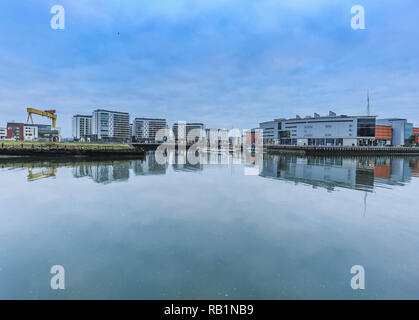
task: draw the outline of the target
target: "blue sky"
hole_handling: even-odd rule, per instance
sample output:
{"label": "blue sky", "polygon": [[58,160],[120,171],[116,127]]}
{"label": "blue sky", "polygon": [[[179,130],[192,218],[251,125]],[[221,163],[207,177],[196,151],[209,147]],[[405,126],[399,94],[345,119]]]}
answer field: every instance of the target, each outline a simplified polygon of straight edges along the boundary
{"label": "blue sky", "polygon": [[[340,114],[366,114],[366,91],[370,90],[372,112],[382,117],[403,117],[419,126],[419,27],[419,3],[414,0],[397,1],[297,0],[190,0],[110,1],[63,0],[59,1],[17,0],[2,2],[0,13],[0,126],[9,121],[26,121],[25,109],[30,106],[42,109],[55,108],[58,112],[58,124],[65,138],[71,135],[71,118],[73,114],[90,114],[96,107],[130,112],[131,117],[165,117],[170,124],[179,120],[204,122],[207,127],[250,128],[273,118],[311,115],[315,112],[325,115],[330,109]],[[53,30],[50,26],[50,7],[60,3],[65,9],[65,30]],[[366,30],[351,29],[351,7],[358,4],[365,6]]]}

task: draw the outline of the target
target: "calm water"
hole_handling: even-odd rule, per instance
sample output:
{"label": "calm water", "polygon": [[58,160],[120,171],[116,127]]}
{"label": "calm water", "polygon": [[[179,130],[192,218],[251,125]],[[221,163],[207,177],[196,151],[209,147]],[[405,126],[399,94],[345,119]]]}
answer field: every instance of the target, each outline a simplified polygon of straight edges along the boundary
{"label": "calm water", "polygon": [[[185,299],[290,299],[419,298],[419,158],[313,158],[265,155],[258,167],[246,162],[219,165],[193,164],[158,165],[152,153],[143,160],[100,161],[41,161],[0,159],[0,298],[32,299],[36,298]],[[50,267],[57,264],[64,266],[66,273],[66,289],[55,291],[50,288]],[[366,273],[366,290],[351,290],[352,265],[363,265]]]}

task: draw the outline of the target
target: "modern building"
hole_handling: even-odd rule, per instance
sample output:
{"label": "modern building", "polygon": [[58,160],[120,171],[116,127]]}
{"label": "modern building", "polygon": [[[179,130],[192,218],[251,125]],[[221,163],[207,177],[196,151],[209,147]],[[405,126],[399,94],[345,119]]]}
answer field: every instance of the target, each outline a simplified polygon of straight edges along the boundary
{"label": "modern building", "polygon": [[395,146],[402,146],[406,144],[410,140],[413,135],[413,125],[409,124],[406,119],[396,118],[390,118],[388,119],[377,119],[377,125],[384,126],[391,126],[392,130],[392,140],[391,144]]}
{"label": "modern building", "polygon": [[111,111],[100,109],[93,111],[92,120],[92,140],[96,141],[117,142],[128,142],[130,139],[130,128],[129,113],[123,112]]}
{"label": "modern building", "polygon": [[39,137],[39,129],[37,125],[24,125],[24,131],[23,129],[24,135],[23,140],[26,141],[38,141]]}
{"label": "modern building", "polygon": [[39,141],[56,142],[60,141],[60,129],[58,128],[53,129],[51,125],[37,124],[11,123],[7,123],[7,132],[6,139],[22,141]]}
{"label": "modern building", "polygon": [[73,139],[76,141],[80,141],[85,142],[90,141],[92,133],[92,116],[90,115],[74,115],[72,121]]}
{"label": "modern building", "polygon": [[173,130],[174,138],[176,142],[186,142],[187,139],[192,130],[196,129],[201,130],[200,136],[199,137],[195,137],[195,141],[200,140],[198,139],[203,139],[205,134],[205,128],[203,123],[194,123],[178,122],[173,125]]}
{"label": "modern building", "polygon": [[276,119],[271,121],[260,123],[260,129],[263,130],[263,137],[264,143],[270,143],[288,145],[296,145],[349,146],[373,145],[375,141],[376,120],[376,116],[359,116],[337,115],[330,111],[328,116],[321,116],[316,113],[312,117],[310,116],[303,118],[299,116],[291,119]]}
{"label": "modern building", "polygon": [[419,144],[419,128],[413,128],[414,143],[415,142],[417,144]]}
{"label": "modern building", "polygon": [[55,142],[59,142],[60,140],[60,129],[58,128],[53,129],[51,125],[39,124],[24,124],[25,127],[36,127],[37,129],[38,135],[37,140],[40,141]]}
{"label": "modern building", "polygon": [[0,127],[0,140],[6,139],[7,135],[7,129],[5,128]]}
{"label": "modern building", "polygon": [[411,144],[413,139],[413,123],[408,123],[408,121],[405,125],[405,144]]}
{"label": "modern building", "polygon": [[391,145],[392,141],[392,126],[388,125],[376,125],[376,134],[375,139],[376,137],[376,143],[378,146],[382,146]]}
{"label": "modern building", "polygon": [[147,143],[160,143],[164,141],[157,141],[156,136],[157,132],[162,129],[166,129],[167,127],[166,119],[150,118],[135,118],[133,124],[132,134],[133,138],[136,142]]}

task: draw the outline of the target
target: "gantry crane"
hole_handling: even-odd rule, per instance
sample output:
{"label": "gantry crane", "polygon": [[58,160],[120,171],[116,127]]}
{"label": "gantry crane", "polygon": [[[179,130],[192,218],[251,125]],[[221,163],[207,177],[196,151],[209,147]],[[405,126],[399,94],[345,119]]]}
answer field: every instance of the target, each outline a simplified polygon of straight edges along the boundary
{"label": "gantry crane", "polygon": [[43,111],[32,108],[27,108],[28,116],[27,122],[29,122],[29,118],[31,121],[33,125],[34,123],[34,122],[32,118],[32,114],[34,114],[38,115],[52,119],[52,128],[54,128],[55,130],[56,125],[57,115],[55,114],[56,112],[56,110],[47,110]]}
{"label": "gantry crane", "polygon": [[33,173],[31,168],[28,168],[28,178],[27,176],[28,181],[34,181],[39,180],[45,178],[55,177],[57,172],[57,168],[56,167],[52,167],[45,170],[43,168],[40,172],[36,173]]}

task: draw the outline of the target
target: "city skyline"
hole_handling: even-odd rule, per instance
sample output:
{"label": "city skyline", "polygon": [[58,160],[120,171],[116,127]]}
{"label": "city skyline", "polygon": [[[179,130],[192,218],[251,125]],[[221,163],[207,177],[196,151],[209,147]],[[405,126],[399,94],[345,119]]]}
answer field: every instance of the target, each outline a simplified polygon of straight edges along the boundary
{"label": "city skyline", "polygon": [[129,112],[132,117],[166,118],[169,124],[180,120],[205,123],[207,127],[253,129],[261,122],[280,117],[291,118],[297,114],[304,116],[317,112],[325,115],[330,109],[339,114],[367,114],[367,90],[371,99],[371,113],[382,118],[399,117],[406,118],[417,126],[419,122],[419,97],[415,85],[419,65],[416,58],[419,46],[416,41],[418,31],[415,24],[419,6],[415,1],[406,1],[403,6],[392,6],[389,1],[364,1],[366,30],[353,30],[350,25],[352,1],[318,1],[314,4],[310,1],[284,1],[280,4],[274,1],[200,1],[181,0],[138,4],[106,1],[99,7],[84,1],[64,1],[60,3],[65,9],[65,30],[52,30],[50,25],[52,1],[43,2],[29,1],[4,4],[0,17],[0,28],[14,33],[1,33],[2,48],[0,58],[3,67],[0,90],[1,123],[26,121],[24,109],[31,107],[42,109],[55,108],[59,116],[57,124],[63,137],[70,137],[73,114],[87,114],[97,108]]}

